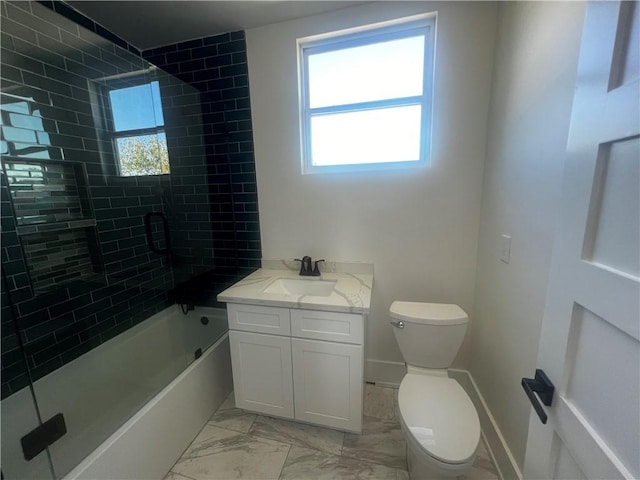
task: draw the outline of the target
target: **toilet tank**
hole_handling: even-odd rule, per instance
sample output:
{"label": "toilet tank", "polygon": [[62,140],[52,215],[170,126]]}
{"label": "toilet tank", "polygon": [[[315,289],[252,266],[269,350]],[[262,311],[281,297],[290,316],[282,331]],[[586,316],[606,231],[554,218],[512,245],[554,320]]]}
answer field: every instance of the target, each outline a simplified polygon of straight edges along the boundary
{"label": "toilet tank", "polygon": [[467,315],[458,305],[414,302],[404,302],[394,301],[390,308],[390,315],[394,326],[393,330],[398,344],[405,361],[409,365],[425,368],[442,369],[450,367],[458,352],[463,341],[469,320]]}

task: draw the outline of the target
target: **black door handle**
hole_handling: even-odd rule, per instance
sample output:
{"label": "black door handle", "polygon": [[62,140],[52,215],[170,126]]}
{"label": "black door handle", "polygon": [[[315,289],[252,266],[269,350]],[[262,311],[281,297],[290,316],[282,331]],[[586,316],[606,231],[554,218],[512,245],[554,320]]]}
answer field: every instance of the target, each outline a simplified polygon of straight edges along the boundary
{"label": "black door handle", "polygon": [[555,388],[542,369],[536,369],[535,375],[535,379],[522,378],[521,384],[541,421],[543,424],[547,424],[547,416],[543,408],[540,404],[534,392],[537,393],[540,399],[547,406],[551,407]]}
{"label": "black door handle", "polygon": [[[150,250],[158,254],[163,254],[170,253],[171,251],[170,232],[167,217],[161,212],[153,211],[145,214],[144,219],[146,233],[147,243]],[[154,242],[152,229],[151,226],[151,217],[156,216],[162,220],[165,243],[165,248],[163,249],[156,247]]]}

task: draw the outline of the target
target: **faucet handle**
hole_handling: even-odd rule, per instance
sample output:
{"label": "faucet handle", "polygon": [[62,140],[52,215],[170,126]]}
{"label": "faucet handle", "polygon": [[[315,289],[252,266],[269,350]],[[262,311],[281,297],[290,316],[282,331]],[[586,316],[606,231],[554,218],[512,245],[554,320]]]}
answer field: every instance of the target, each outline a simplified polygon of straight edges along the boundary
{"label": "faucet handle", "polygon": [[314,266],[313,275],[316,276],[320,276],[320,273],[318,265],[319,262],[325,262],[324,258],[319,260],[317,260],[314,262]]}

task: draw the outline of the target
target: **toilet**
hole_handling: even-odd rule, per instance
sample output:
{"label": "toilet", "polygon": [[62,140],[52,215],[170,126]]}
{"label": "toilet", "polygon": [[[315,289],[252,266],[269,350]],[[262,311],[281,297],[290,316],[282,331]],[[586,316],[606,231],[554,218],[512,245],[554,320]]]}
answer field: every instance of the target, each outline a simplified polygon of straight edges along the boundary
{"label": "toilet", "polygon": [[401,426],[407,445],[407,455],[410,480],[454,478],[465,474],[473,464],[480,441],[480,425],[478,415],[471,400],[457,381],[448,377],[447,369],[452,363],[462,343],[469,320],[467,315],[458,305],[396,301],[390,307],[391,322],[396,339],[407,366],[407,373],[400,384],[398,399]]}

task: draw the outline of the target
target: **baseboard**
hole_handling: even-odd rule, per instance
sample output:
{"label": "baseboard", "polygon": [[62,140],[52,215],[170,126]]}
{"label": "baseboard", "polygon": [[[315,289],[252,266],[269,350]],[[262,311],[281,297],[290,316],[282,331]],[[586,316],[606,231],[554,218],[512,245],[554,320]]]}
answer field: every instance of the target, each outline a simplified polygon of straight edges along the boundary
{"label": "baseboard", "polygon": [[458,381],[467,393],[473,402],[479,416],[484,439],[492,459],[498,470],[499,475],[502,480],[522,480],[522,474],[495,420],[473,378],[469,371],[456,369],[449,369],[449,375]]}
{"label": "baseboard", "polygon": [[367,359],[365,366],[365,381],[377,384],[377,385],[398,388],[402,379],[406,373],[406,367],[404,363],[370,359]]}

